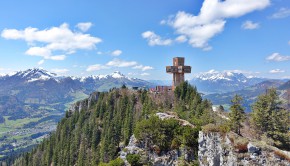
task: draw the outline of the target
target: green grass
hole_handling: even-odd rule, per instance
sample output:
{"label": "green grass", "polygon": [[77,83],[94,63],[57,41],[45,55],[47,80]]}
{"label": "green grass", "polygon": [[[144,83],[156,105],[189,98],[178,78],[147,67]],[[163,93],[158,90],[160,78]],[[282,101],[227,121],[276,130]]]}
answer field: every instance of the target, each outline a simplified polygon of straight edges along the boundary
{"label": "green grass", "polygon": [[28,118],[13,120],[8,120],[9,116],[4,116],[5,120],[5,123],[0,124],[0,134],[5,133],[3,132],[13,131],[17,129],[17,128],[21,128],[24,125],[30,122],[35,122],[39,120],[41,118]]}
{"label": "green grass", "polygon": [[37,109],[49,110],[54,111],[57,110],[53,108],[48,106],[41,106]]}

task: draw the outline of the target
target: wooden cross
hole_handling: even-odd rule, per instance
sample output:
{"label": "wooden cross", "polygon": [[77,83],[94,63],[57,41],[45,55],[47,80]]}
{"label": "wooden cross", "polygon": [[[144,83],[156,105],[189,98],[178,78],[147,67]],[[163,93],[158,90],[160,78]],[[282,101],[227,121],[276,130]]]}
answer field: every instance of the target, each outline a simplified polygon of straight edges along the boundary
{"label": "wooden cross", "polygon": [[191,73],[191,66],[184,66],[184,57],[177,57],[173,58],[173,66],[166,66],[166,72],[174,75],[173,76],[172,90],[174,90],[176,86],[177,86],[181,83],[184,82],[184,73]]}

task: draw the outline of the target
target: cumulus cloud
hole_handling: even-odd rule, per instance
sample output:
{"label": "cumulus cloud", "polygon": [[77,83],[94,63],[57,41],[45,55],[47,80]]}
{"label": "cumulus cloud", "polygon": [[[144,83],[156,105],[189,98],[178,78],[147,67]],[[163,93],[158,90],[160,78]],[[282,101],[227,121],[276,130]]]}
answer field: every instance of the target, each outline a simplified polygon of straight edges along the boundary
{"label": "cumulus cloud", "polygon": [[183,43],[187,41],[187,37],[185,35],[181,35],[179,36],[174,40],[177,41],[179,43]]}
{"label": "cumulus cloud", "polygon": [[278,19],[285,18],[290,16],[290,9],[288,8],[280,8],[277,12],[270,16],[272,17],[269,18]]}
{"label": "cumulus cloud", "polygon": [[41,65],[46,61],[42,60],[41,60],[36,64]]}
{"label": "cumulus cloud", "polygon": [[257,10],[261,10],[270,5],[270,0],[228,0],[224,1],[216,0],[207,0],[203,2],[202,6],[198,15],[194,15],[187,13],[183,11],[179,11],[175,16],[167,20],[167,24],[174,28],[176,34],[183,35],[188,39],[188,42],[192,47],[201,48],[208,50],[209,46],[208,41],[216,35],[222,32],[226,23],[226,19],[239,17],[254,11]]}
{"label": "cumulus cloud", "polygon": [[170,39],[163,39],[158,35],[156,34],[152,31],[147,31],[142,33],[142,37],[145,39],[147,39],[149,45],[152,46],[158,45],[161,46],[165,46],[170,45],[172,44],[172,40]]}
{"label": "cumulus cloud", "polygon": [[274,53],[272,54],[266,58],[266,60],[271,61],[281,62],[284,61],[289,61],[290,60],[290,56],[284,56],[278,53]]}
{"label": "cumulus cloud", "polygon": [[249,21],[245,21],[242,25],[242,28],[248,30],[258,29],[260,27],[259,23],[255,23],[251,21],[247,20]]}
{"label": "cumulus cloud", "polygon": [[284,73],[285,71],[286,70],[276,69],[272,69],[274,70],[271,70],[268,72],[274,74],[279,73]]}
{"label": "cumulus cloud", "polygon": [[45,58],[43,59],[58,60],[64,60],[66,57],[66,55],[52,55],[51,50],[47,49],[49,48],[41,47],[32,47],[30,48],[24,53],[31,56],[39,56]]}
{"label": "cumulus cloud", "polygon": [[134,66],[133,69],[139,69],[143,71],[155,69],[154,68],[150,66],[136,65],[138,66]]}
{"label": "cumulus cloud", "polygon": [[[64,23],[58,27],[52,27],[48,29],[40,30],[36,28],[28,27],[23,30],[11,29],[4,29],[1,34],[2,38],[13,40],[22,40],[26,41],[29,45],[33,45],[25,52],[27,55],[44,57],[44,59],[57,60],[64,60],[67,54],[71,54],[79,50],[89,50],[94,49],[96,45],[102,41],[100,38],[91,36],[90,34],[86,34],[78,32],[75,32],[70,29],[68,24]],[[61,52],[62,55],[54,55],[53,52]]]}
{"label": "cumulus cloud", "polygon": [[116,50],[111,53],[113,56],[118,56],[122,54],[122,51],[120,50]]}
{"label": "cumulus cloud", "polygon": [[66,69],[62,69],[54,68],[56,69],[52,69],[50,70],[54,73],[60,74],[64,74],[68,72],[70,70]]}
{"label": "cumulus cloud", "polygon": [[132,67],[134,69],[138,69],[142,71],[145,71],[154,69],[153,67],[149,66],[145,66],[141,64],[139,64],[135,61],[127,61],[116,58],[114,58],[114,59],[110,61],[103,65],[104,64],[97,64],[88,66],[86,71],[95,71],[105,69],[109,69],[113,67]]}
{"label": "cumulus cloud", "polygon": [[119,67],[128,67],[137,65],[137,62],[135,61],[126,61],[115,58],[115,60],[114,58],[111,62],[110,60],[106,65],[108,66]]}
{"label": "cumulus cloud", "polygon": [[107,69],[111,68],[105,65],[97,64],[94,65],[91,65],[87,67],[86,71],[90,72],[91,71],[96,71],[106,69]]}
{"label": "cumulus cloud", "polygon": [[83,32],[85,32],[89,30],[93,24],[90,22],[86,22],[82,23],[79,23],[75,26]]}

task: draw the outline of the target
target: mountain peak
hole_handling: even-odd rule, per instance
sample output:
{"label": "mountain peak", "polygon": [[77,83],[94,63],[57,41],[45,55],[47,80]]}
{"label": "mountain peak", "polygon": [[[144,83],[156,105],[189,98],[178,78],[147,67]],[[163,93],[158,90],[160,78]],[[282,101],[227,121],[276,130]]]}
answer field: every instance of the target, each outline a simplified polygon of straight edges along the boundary
{"label": "mountain peak", "polygon": [[241,73],[227,71],[225,72],[220,72],[211,70],[208,72],[202,73],[198,75],[195,75],[194,79],[208,80],[212,81],[223,80],[233,81],[234,80],[245,81],[248,79]]}
{"label": "mountain peak", "polygon": [[126,76],[124,75],[119,71],[116,71],[111,74],[109,75],[112,76],[114,78],[122,78]]}
{"label": "mountain peak", "polygon": [[14,75],[14,76],[18,76],[25,79],[29,82],[31,82],[39,80],[47,80],[51,78],[53,78],[57,76],[55,73],[51,73],[43,69],[38,68],[34,68],[32,69],[28,69],[24,71],[20,71],[15,74]]}

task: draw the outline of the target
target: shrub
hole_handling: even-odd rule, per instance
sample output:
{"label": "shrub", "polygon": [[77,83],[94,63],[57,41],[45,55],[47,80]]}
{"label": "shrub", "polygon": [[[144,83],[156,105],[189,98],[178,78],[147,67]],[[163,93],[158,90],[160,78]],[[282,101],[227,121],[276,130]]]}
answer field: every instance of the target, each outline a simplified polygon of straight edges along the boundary
{"label": "shrub", "polygon": [[127,161],[132,165],[130,166],[141,166],[142,165],[140,161],[140,155],[136,154],[128,154],[126,157]]}
{"label": "shrub", "polygon": [[125,162],[120,158],[116,158],[118,159],[113,160],[108,163],[100,163],[99,166],[125,166]]}
{"label": "shrub", "polygon": [[174,138],[172,141],[171,145],[171,149],[178,149],[180,147],[181,143],[179,139],[178,138]]}
{"label": "shrub", "polygon": [[226,133],[230,131],[230,127],[226,124],[222,124],[218,125],[210,123],[211,124],[208,124],[204,126],[203,125],[202,131],[206,132],[204,133],[213,132]]}

